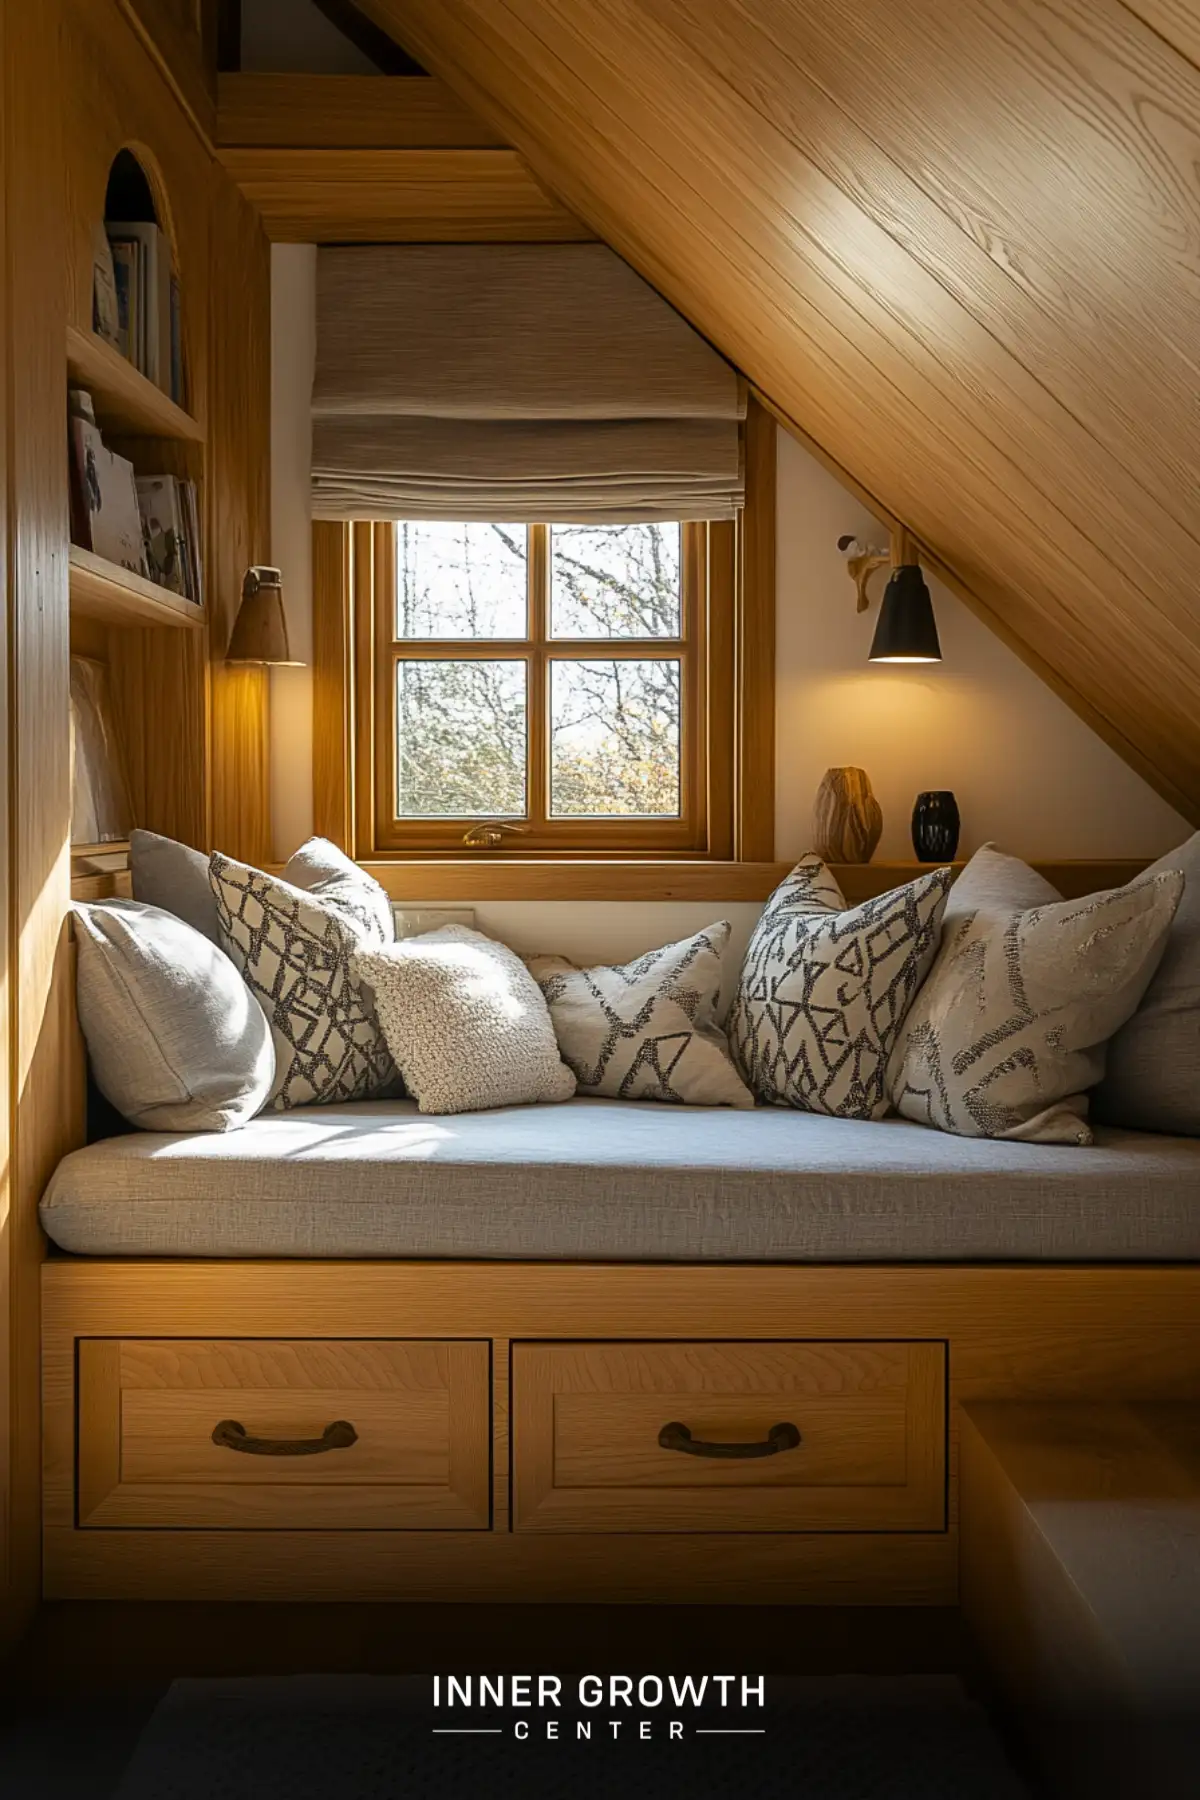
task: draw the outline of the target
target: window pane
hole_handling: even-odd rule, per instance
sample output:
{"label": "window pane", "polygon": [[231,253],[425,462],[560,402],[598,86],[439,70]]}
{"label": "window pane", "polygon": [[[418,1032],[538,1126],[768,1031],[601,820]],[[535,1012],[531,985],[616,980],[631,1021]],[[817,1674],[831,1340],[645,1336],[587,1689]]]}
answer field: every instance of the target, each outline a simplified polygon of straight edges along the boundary
{"label": "window pane", "polygon": [[678,660],[555,661],[551,662],[551,812],[554,817],[611,816],[677,816],[680,808],[680,664]]}
{"label": "window pane", "polygon": [[396,663],[396,813],[399,818],[522,816],[526,808],[526,666],[523,660],[440,661],[402,660]]}
{"label": "window pane", "polygon": [[604,525],[551,527],[551,635],[557,637],[678,638],[681,634],[681,527],[677,524]]}
{"label": "window pane", "polygon": [[527,635],[527,527],[523,524],[403,522],[396,525],[396,638],[438,639],[523,638]]}

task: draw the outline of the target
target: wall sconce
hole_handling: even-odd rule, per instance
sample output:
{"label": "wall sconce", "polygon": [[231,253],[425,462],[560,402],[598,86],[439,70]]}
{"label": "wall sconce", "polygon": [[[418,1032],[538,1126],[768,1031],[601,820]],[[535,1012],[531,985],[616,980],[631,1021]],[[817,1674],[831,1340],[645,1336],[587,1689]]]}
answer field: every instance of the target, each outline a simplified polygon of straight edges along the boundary
{"label": "wall sconce", "polygon": [[261,664],[279,666],[304,666],[291,656],[286,616],[284,611],[280,572],[277,568],[254,566],[247,570],[243,582],[242,599],[225,658],[226,662]]}
{"label": "wall sconce", "polygon": [[894,529],[889,552],[864,547],[852,534],[838,538],[838,549],[847,555],[849,572],[856,585],[859,613],[868,609],[867,582],[876,569],[890,564],[893,571],[886,587],[869,657],[870,662],[905,663],[931,663],[943,660],[930,593],[921,571],[914,541],[904,527]]}

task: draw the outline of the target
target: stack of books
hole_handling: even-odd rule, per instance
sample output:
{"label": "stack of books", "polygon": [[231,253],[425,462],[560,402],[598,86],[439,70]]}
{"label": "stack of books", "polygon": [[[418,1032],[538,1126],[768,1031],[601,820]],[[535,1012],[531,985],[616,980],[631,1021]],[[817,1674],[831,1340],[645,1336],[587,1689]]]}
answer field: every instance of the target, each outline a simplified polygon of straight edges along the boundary
{"label": "stack of books", "polygon": [[185,404],[179,283],[172,267],[169,242],[153,221],[109,221],[104,224],[103,243],[98,235],[94,263],[93,323],[97,333],[111,343],[143,373],[180,405]]}
{"label": "stack of books", "polygon": [[131,462],[107,448],[96,422],[92,398],[84,389],[72,389],[69,398],[70,486],[72,541],[108,561],[152,581],[178,596],[203,605],[203,580],[199,501],[195,482],[172,475],[138,476]]}

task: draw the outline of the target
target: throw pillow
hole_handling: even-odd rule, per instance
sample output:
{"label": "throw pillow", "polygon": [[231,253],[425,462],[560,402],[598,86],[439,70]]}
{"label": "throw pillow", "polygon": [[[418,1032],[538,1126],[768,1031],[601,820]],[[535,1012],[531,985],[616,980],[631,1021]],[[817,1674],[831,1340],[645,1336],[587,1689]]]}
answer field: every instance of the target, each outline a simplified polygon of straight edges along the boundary
{"label": "throw pillow", "polygon": [[390,910],[385,919],[376,900],[368,891],[347,891],[348,883],[315,894],[217,853],[210,860],[210,881],[217,905],[220,942],[263,1007],[274,1035],[277,1068],[271,1103],[277,1111],[309,1104],[345,1102],[382,1096],[394,1081],[394,1070],[384,1037],[350,967],[355,952],[387,943],[391,935]]}
{"label": "throw pillow", "polygon": [[987,843],[977,850],[950,889],[943,918],[943,933],[952,919],[983,909],[1010,911],[1023,911],[1062,899],[1058,890],[1020,859],[999,850],[995,844]]}
{"label": "throw pillow", "polygon": [[271,1032],[260,1006],[227,956],[204,936],[171,913],[136,901],[116,900],[74,906],[79,1016],[96,1085],[129,1123],[146,1130],[181,1132],[228,1131],[247,1123],[267,1101],[276,1069]]}
{"label": "throw pillow", "polygon": [[1086,1092],[1103,1074],[1105,1043],[1133,1011],[1157,967],[1183,887],[1182,874],[1165,873],[1080,900],[1059,901],[1025,911],[980,909],[951,922],[935,965],[907,1019],[893,1055],[889,1078],[894,1103],[905,1117],[960,1135],[1053,1143],[1089,1144]]}
{"label": "throw pillow", "polygon": [[529,959],[529,966],[545,995],[562,1055],[575,1074],[580,1093],[630,1099],[713,1106],[753,1107],[753,1098],[737,1075],[717,1014],[723,960],[732,930],[724,920],[685,940],[645,954],[626,965],[579,969],[563,958],[542,956]]}
{"label": "throw pillow", "polygon": [[218,943],[217,907],[208,878],[208,856],[178,841],[149,831],[134,829],[130,837],[130,866],[134,899],[175,915],[214,943]]}
{"label": "throw pillow", "polygon": [[769,899],[749,945],[731,1015],[730,1036],[737,1062],[760,1101],[848,1118],[879,1119],[889,1110],[886,1067],[903,1020],[936,954],[951,871],[942,868],[850,909],[830,871],[817,855],[806,855]]}
{"label": "throw pillow", "polygon": [[1186,882],[1161,961],[1137,1010],[1109,1043],[1105,1079],[1095,1095],[1096,1115],[1108,1123],[1128,1128],[1200,1136],[1200,833],[1162,859],[1148,873],[1180,872]]}
{"label": "throw pillow", "polygon": [[[209,856],[175,840],[149,831],[133,830],[130,840],[130,863],[134,898],[175,914],[214,942],[219,943],[217,904],[209,878]],[[282,870],[282,879],[293,886],[339,902],[368,916],[372,929],[381,929],[389,942],[393,934],[391,904],[383,888],[326,839],[313,837],[294,853]]]}
{"label": "throw pillow", "polygon": [[575,1091],[575,1080],[561,1059],[544,998],[520,958],[508,948],[467,927],[449,926],[372,951],[360,951],[354,959],[355,974],[370,990],[389,1047],[409,1091],[424,1114],[446,1114],[569,1099]]}

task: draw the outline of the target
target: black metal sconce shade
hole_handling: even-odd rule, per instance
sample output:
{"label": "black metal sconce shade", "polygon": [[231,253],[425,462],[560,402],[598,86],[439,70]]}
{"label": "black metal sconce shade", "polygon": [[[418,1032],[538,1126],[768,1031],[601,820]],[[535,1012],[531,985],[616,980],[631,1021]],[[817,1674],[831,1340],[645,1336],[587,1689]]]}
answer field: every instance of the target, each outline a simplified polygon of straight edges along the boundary
{"label": "black metal sconce shade", "polygon": [[930,592],[918,565],[914,563],[897,567],[889,580],[883,599],[869,658],[870,662],[888,662],[907,663],[940,661],[942,657]]}

